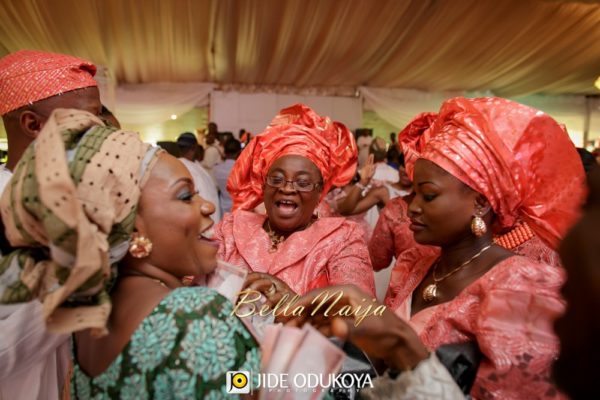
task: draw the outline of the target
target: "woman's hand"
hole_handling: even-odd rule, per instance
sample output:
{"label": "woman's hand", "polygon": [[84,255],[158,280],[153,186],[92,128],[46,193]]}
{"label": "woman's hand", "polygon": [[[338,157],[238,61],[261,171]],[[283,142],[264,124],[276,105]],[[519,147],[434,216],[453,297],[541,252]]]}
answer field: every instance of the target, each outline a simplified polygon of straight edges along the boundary
{"label": "woman's hand", "polygon": [[247,277],[242,290],[249,289],[255,290],[264,295],[267,300],[267,304],[271,307],[275,306],[287,293],[287,301],[291,300],[296,294],[286,283],[271,275],[263,273],[251,272]]}
{"label": "woman's hand", "polygon": [[[301,298],[293,307],[304,306],[305,310],[300,317],[287,317],[287,325],[300,326],[305,323],[309,323],[314,326],[326,336],[336,336],[344,340],[349,340],[371,357],[381,359],[391,368],[402,370],[412,369],[421,361],[430,355],[416,333],[408,324],[386,308],[381,315],[372,315],[376,308],[382,305],[352,285],[335,286],[313,290]],[[356,311],[360,305],[363,315],[368,305],[372,306],[371,313],[361,321],[357,320],[356,316],[334,316],[343,306],[349,306]],[[331,295],[329,301],[316,310],[326,292]],[[323,314],[332,305],[328,312],[329,317]],[[340,290],[344,294],[335,296]]]}
{"label": "woman's hand", "polygon": [[365,165],[359,170],[360,179],[359,183],[364,186],[368,185],[372,178],[375,172],[374,155],[370,154]]}

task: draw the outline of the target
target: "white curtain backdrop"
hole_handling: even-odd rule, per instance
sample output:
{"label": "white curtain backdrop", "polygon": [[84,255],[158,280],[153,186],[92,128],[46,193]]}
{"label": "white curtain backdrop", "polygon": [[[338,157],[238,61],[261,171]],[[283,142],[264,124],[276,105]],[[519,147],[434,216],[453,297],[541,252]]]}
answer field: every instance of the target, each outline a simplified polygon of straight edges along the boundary
{"label": "white curtain backdrop", "polygon": [[122,124],[149,125],[163,122],[169,120],[172,115],[180,115],[196,107],[208,106],[210,93],[215,85],[208,83],[148,83],[146,84],[132,84],[117,86],[115,93],[115,108],[113,112]]}
{"label": "white curtain backdrop", "polygon": [[[122,124],[137,126],[159,124],[169,120],[172,115],[181,115],[195,107],[207,107],[212,92],[211,117],[220,124],[220,129],[235,130],[243,128],[259,132],[281,107],[300,101],[308,104],[325,114],[344,122],[352,129],[360,126],[362,120],[360,99],[349,97],[321,96],[305,96],[286,94],[262,93],[260,87],[254,92],[248,90],[244,93],[215,91],[216,86],[211,83],[156,83],[115,85],[114,80],[108,69],[100,67],[96,78],[98,82],[103,103],[113,111]],[[400,130],[418,113],[426,111],[438,111],[444,100],[458,96],[474,97],[494,95],[490,92],[432,92],[408,89],[392,89],[361,86],[359,90],[364,100],[364,108],[374,111],[378,116]],[[577,146],[584,146],[585,122],[589,111],[590,122],[588,136],[589,140],[600,137],[600,100],[595,98],[587,99],[582,95],[529,95],[512,99],[544,111],[566,126],[573,141]]]}
{"label": "white curtain backdrop", "polygon": [[311,107],[319,114],[328,116],[333,120],[342,122],[351,130],[362,127],[362,116],[363,112],[361,99],[357,97],[331,96],[318,96],[259,92],[253,93],[241,93],[237,91],[223,91],[215,90],[211,96],[210,114],[211,120],[217,123],[220,131],[232,131],[236,137],[240,128],[244,128],[255,134],[263,131],[279,110],[297,103],[302,103]]}
{"label": "white curtain backdrop", "polygon": [[[360,87],[360,91],[364,99],[365,108],[372,110],[389,123],[401,130],[418,113],[428,111],[438,111],[443,101],[449,98],[458,96],[473,97],[494,95],[490,92],[428,92],[416,90]],[[584,146],[583,139],[584,126],[587,113],[586,98],[582,95],[531,95],[511,99],[536,108],[548,114],[567,127],[570,137],[577,146]],[[598,107],[598,103],[594,101],[590,107],[591,119],[589,138],[594,138],[598,136],[597,127],[594,123],[600,116],[600,111]]]}
{"label": "white curtain backdrop", "polygon": [[377,113],[380,117],[400,130],[409,123],[411,119],[420,113],[429,111],[434,112],[438,111],[444,100],[454,97],[464,95],[464,92],[429,92],[417,90],[405,89],[395,89],[364,87],[360,87],[360,92],[364,98],[364,107]]}

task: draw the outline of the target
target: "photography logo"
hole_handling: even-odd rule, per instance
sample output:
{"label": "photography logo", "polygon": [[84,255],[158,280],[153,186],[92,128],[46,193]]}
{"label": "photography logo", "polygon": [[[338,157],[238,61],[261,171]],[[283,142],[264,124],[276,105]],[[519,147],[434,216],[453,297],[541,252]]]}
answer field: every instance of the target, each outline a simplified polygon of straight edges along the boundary
{"label": "photography logo", "polygon": [[228,371],[226,375],[226,388],[228,394],[250,394],[250,373],[247,371]]}

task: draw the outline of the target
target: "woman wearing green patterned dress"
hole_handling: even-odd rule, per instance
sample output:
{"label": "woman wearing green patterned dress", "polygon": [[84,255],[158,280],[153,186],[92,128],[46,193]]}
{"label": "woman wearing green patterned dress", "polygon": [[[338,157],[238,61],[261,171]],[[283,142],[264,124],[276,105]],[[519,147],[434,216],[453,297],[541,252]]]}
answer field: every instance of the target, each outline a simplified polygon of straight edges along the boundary
{"label": "woman wearing green patterned dress", "polygon": [[177,159],[142,142],[137,135],[103,126],[102,122],[88,113],[70,110],[57,110],[52,114],[37,140],[26,152],[2,198],[1,209],[8,239],[17,249],[0,262],[0,303],[24,302],[37,298],[43,303],[48,329],[57,332],[73,332],[74,369],[71,382],[71,399],[156,399],[233,398],[225,392],[226,372],[230,370],[259,370],[260,353],[257,344],[237,318],[231,315],[232,304],[213,290],[203,287],[185,288],[181,282],[184,276],[209,274],[216,266],[216,245],[212,239],[212,204],[198,197],[188,170]]}

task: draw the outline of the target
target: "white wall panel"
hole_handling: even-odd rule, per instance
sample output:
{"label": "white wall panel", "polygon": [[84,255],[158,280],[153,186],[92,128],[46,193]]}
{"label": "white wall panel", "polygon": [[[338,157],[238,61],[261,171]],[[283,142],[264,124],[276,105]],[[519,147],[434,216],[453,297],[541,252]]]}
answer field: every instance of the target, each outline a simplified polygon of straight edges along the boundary
{"label": "white wall panel", "polygon": [[281,109],[297,103],[303,103],[309,106],[321,115],[325,115],[343,123],[351,130],[361,127],[362,121],[362,99],[353,97],[309,96],[282,94],[257,93],[253,94],[234,92],[212,91],[210,105],[210,120],[217,123],[220,131],[232,131],[237,138],[238,131],[243,128],[257,134],[262,131],[277,113]]}

